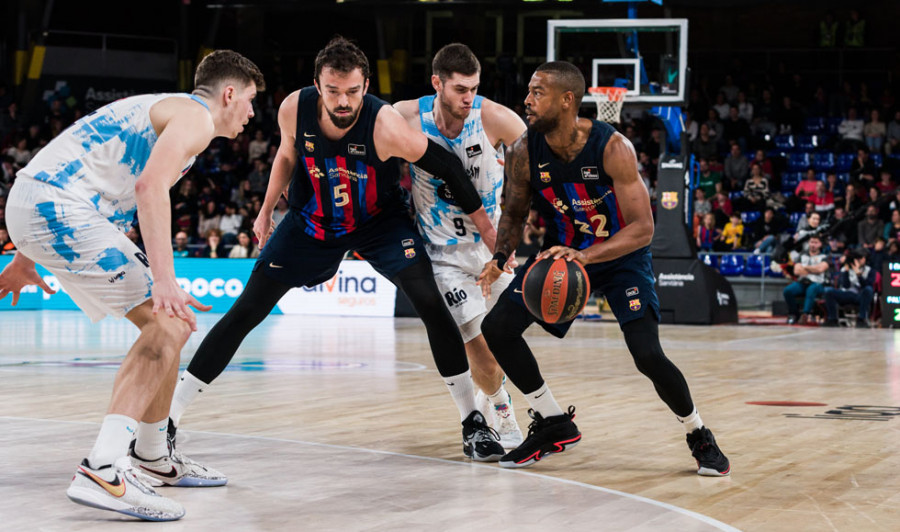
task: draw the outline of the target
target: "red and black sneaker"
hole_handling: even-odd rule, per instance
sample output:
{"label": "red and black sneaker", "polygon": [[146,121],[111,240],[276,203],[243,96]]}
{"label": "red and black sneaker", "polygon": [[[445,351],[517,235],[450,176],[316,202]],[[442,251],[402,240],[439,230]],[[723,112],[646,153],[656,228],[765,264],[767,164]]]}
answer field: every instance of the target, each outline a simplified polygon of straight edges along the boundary
{"label": "red and black sneaker", "polygon": [[710,430],[704,426],[686,435],[687,443],[697,463],[698,469],[697,474],[704,476],[712,476],[717,477],[730,475],[730,464],[727,458],[718,447],[714,437]]}
{"label": "red and black sneaker", "polygon": [[548,454],[559,453],[577,444],[581,439],[581,434],[573,421],[575,406],[570,406],[567,413],[560,415],[543,418],[541,414],[529,409],[527,414],[534,420],[529,426],[528,435],[524,442],[515,449],[506,454],[499,463],[502,467],[513,468],[526,467],[540,460]]}

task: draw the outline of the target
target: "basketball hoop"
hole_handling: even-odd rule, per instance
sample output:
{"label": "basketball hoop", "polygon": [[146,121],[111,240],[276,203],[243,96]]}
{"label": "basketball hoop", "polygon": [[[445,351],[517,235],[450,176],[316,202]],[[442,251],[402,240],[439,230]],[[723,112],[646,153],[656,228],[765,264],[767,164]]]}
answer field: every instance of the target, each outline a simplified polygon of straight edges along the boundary
{"label": "basketball hoop", "polygon": [[620,123],[621,110],[624,102],[627,89],[623,87],[589,87],[588,92],[595,97],[595,101],[597,106],[597,120],[609,123]]}

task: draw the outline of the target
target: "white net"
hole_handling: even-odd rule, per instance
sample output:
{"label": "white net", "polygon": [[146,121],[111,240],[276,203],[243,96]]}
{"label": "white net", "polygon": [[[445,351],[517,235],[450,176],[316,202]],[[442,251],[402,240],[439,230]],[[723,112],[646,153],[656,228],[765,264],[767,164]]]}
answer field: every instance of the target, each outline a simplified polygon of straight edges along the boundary
{"label": "white net", "polygon": [[619,123],[620,121],[622,107],[625,99],[626,88],[618,87],[592,87],[587,90],[594,96],[597,109],[597,120],[609,123]]}

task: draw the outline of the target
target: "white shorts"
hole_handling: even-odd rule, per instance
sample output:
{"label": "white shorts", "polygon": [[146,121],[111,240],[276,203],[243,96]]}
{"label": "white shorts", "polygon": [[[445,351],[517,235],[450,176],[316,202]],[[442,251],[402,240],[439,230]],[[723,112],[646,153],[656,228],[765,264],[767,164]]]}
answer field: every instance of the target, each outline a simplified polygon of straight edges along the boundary
{"label": "white shorts", "polygon": [[433,266],[436,282],[455,321],[460,328],[464,342],[468,343],[481,334],[480,323],[513,279],[514,275],[503,273],[491,286],[491,300],[485,300],[480,287],[475,284],[486,263],[491,260],[492,254],[482,242],[446,246],[439,246],[426,243],[426,249]]}
{"label": "white shorts", "polygon": [[6,207],[8,231],[19,252],[41,265],[56,276],[62,288],[94,323],[107,315],[119,318],[124,317],[128,312],[151,297],[152,277],[147,259],[137,246],[89,203],[68,195],[56,187],[20,175],[11,189]]}

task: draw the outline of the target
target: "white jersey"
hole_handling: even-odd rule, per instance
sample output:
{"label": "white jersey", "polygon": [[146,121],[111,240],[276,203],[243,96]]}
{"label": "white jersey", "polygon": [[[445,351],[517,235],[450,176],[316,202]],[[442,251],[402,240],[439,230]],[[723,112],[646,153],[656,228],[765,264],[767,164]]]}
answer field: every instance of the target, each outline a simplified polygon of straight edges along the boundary
{"label": "white jersey", "polygon": [[[182,93],[166,93],[128,97],[102,107],[77,121],[55,138],[32,159],[18,174],[59,188],[69,196],[92,204],[101,215],[121,230],[126,231],[131,227],[136,212],[135,183],[143,170],[158,138],[150,119],[150,108],[161,100],[172,97],[191,98],[208,109],[207,105],[196,96]],[[193,156],[182,171],[182,177],[194,162]]]}
{"label": "white jersey", "polygon": [[[449,139],[442,135],[435,122],[434,115],[435,95],[423,97],[418,100],[422,131],[431,139],[455,154],[460,160],[478,192],[491,223],[496,227],[501,214],[500,205],[503,183],[503,167],[499,160],[503,157],[493,147],[484,130],[481,118],[483,97],[476,96],[462,130],[456,138]],[[428,243],[436,245],[454,245],[462,243],[481,242],[481,237],[471,220],[453,200],[444,182],[411,163],[412,193],[420,232]]]}

